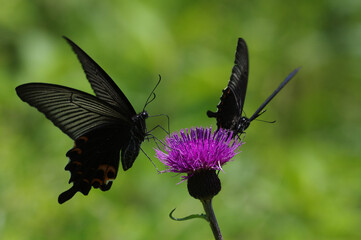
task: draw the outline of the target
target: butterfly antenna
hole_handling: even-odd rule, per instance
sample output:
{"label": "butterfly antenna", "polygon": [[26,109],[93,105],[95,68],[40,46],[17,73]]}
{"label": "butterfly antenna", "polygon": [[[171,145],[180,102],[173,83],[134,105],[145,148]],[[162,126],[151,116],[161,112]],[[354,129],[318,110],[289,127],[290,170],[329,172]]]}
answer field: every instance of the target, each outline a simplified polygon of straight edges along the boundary
{"label": "butterfly antenna", "polygon": [[265,113],[267,110],[268,109],[266,109],[262,111],[256,116],[258,117]]}
{"label": "butterfly antenna", "polygon": [[249,121],[251,121],[255,119],[260,116],[260,115],[265,112],[260,113],[263,109],[277,94],[294,76],[299,70],[302,67],[299,67],[290,73],[286,78],[278,87],[265,101],[256,111],[249,119]]}
{"label": "butterfly antenna", "polygon": [[[258,119],[254,119],[254,120],[267,123],[275,123],[276,121],[277,120],[271,121],[264,120]],[[265,113],[267,109],[264,110],[260,113],[257,115],[260,116],[264,113]]]}
{"label": "butterfly antenna", "polygon": [[143,110],[144,111],[147,105],[153,101],[156,97],[156,94],[154,92],[156,88],[157,88],[161,81],[161,76],[159,73],[159,79],[157,83],[151,92],[147,99],[144,107]]}
{"label": "butterfly antenna", "polygon": [[243,109],[242,112],[243,113],[246,118],[247,116],[247,115],[245,111]]}
{"label": "butterfly antenna", "polygon": [[277,120],[271,121],[264,120],[258,119],[254,119],[257,121],[268,123],[275,123],[276,121]]}
{"label": "butterfly antenna", "polygon": [[147,99],[147,100],[144,106],[143,111],[145,110],[146,106],[150,103],[156,98],[156,94],[152,92]]}

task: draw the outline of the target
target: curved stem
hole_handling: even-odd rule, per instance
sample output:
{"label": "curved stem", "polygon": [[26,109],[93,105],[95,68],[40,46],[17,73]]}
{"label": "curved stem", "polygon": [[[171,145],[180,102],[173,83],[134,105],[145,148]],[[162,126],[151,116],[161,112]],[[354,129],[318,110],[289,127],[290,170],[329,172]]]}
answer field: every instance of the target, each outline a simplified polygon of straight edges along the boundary
{"label": "curved stem", "polygon": [[212,205],[212,199],[208,199],[204,200],[201,200],[204,209],[211,227],[215,240],[223,240],[223,238],[214,213]]}
{"label": "curved stem", "polygon": [[177,209],[175,208],[170,212],[169,216],[172,220],[179,221],[183,221],[195,218],[200,218],[205,220],[208,221],[208,219],[206,215],[204,214],[193,214],[186,217],[181,218],[177,218],[173,217],[173,212]]}

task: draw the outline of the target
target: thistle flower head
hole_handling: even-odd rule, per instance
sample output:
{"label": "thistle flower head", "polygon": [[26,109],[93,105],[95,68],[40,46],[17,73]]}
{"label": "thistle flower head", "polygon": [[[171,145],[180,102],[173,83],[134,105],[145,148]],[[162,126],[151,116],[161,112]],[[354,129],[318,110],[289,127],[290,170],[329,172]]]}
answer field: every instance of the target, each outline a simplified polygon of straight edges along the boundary
{"label": "thistle flower head", "polygon": [[[188,189],[190,194],[197,199],[216,195],[220,190],[220,182],[215,171],[222,170],[222,166],[232,159],[237,153],[242,144],[240,140],[232,138],[233,132],[221,129],[212,133],[212,128],[198,127],[179,131],[179,133],[175,132],[165,139],[164,144],[164,150],[155,149],[157,158],[167,167],[165,172],[185,173],[182,179],[188,179]],[[199,191],[204,191],[200,195]],[[218,187],[214,188],[217,184]]]}
{"label": "thistle flower head", "polygon": [[179,173],[187,173],[187,174],[201,170],[222,170],[222,166],[233,158],[242,144],[239,140],[234,140],[232,137],[233,132],[221,129],[213,133],[211,128],[196,127],[198,128],[195,128],[180,130],[179,134],[176,132],[167,137],[164,142],[164,153],[161,149],[156,149],[157,158],[168,167],[165,171]]}

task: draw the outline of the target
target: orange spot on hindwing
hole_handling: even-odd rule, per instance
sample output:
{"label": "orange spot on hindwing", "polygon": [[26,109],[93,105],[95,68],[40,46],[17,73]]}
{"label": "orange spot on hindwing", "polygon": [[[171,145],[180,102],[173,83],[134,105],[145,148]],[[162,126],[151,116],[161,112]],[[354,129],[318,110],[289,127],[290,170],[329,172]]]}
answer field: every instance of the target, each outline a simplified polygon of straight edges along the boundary
{"label": "orange spot on hindwing", "polygon": [[74,147],[69,150],[65,155],[70,159],[64,170],[70,171],[70,178],[69,183],[73,183],[73,186],[59,196],[59,202],[62,203],[70,199],[76,192],[80,192],[87,196],[92,187],[105,191],[109,190],[112,184],[112,181],[116,178],[119,162],[119,155],[120,147],[122,143],[118,137],[118,132],[112,128],[108,129],[101,129],[90,132],[78,138],[74,142]]}

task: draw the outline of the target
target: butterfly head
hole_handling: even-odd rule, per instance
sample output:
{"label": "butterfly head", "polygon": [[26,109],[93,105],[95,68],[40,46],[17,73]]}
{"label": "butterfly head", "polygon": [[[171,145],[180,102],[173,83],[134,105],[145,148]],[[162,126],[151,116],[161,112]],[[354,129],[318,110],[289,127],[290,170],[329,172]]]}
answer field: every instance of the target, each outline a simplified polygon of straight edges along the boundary
{"label": "butterfly head", "polygon": [[147,112],[148,111],[143,110],[143,111],[136,115],[132,117],[133,122],[144,122],[149,116]]}
{"label": "butterfly head", "polygon": [[149,115],[148,114],[145,110],[139,114],[139,117],[143,120],[147,119]]}
{"label": "butterfly head", "polygon": [[239,133],[243,133],[249,126],[251,121],[246,117],[241,117],[238,122],[236,132]]}

